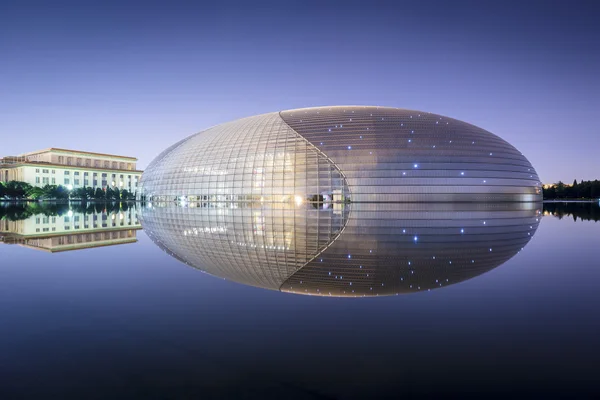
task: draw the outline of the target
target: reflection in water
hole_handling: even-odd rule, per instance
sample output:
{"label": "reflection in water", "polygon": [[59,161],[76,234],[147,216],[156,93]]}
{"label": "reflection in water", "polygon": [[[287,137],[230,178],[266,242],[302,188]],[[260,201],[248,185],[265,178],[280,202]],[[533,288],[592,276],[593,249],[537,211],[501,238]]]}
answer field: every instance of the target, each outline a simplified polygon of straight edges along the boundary
{"label": "reflection in water", "polygon": [[522,249],[529,241],[537,229],[541,215],[541,204],[530,203],[480,204],[457,203],[431,204],[376,204],[360,203],[315,209],[312,205],[301,206],[252,203],[205,203],[203,207],[156,205],[142,209],[140,218],[145,231],[156,244],[178,260],[213,275],[250,285],[293,293],[330,296],[373,296],[415,292],[446,286],[477,276],[502,264]]}
{"label": "reflection in water", "polygon": [[545,216],[551,215],[561,219],[566,216],[571,216],[576,222],[578,218],[581,220],[587,220],[596,222],[600,220],[600,203],[593,201],[595,202],[556,202],[544,203],[543,211]]}
{"label": "reflection in water", "polygon": [[8,205],[0,206],[0,242],[7,244],[16,244],[26,247],[52,252],[59,252],[122,244],[133,243],[137,241],[136,235],[141,226],[138,221],[135,208],[116,204],[89,204],[85,206],[78,204],[41,204],[34,203],[23,205]]}

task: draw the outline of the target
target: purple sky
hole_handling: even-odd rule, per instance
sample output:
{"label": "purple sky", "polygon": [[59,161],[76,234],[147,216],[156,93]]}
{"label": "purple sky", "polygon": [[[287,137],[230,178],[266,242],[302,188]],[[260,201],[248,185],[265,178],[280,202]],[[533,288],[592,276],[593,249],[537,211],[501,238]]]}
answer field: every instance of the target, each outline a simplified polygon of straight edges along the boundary
{"label": "purple sky", "polygon": [[491,131],[515,145],[533,163],[543,182],[600,179],[600,30],[594,1],[451,2],[417,1],[370,2],[337,1],[217,2],[213,4],[170,1],[118,2],[5,0],[0,3],[0,155],[10,155],[48,147],[60,147],[137,156],[142,170],[163,149],[182,138],[216,124],[246,116],[291,108],[325,105],[379,105],[422,110],[457,118]]}

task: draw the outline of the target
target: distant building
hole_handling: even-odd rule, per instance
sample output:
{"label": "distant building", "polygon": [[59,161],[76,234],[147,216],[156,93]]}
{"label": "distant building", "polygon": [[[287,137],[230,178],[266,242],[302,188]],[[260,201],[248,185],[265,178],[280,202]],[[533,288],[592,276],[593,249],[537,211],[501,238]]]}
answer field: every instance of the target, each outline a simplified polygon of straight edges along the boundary
{"label": "distant building", "polygon": [[26,182],[34,186],[55,185],[62,185],[70,189],[85,187],[100,188],[105,189],[109,186],[113,188],[125,189],[136,193],[142,171],[136,169],[137,159],[132,157],[55,148],[50,148],[43,150],[27,153],[16,156],[7,156],[0,159],[0,181],[8,182],[12,180]]}

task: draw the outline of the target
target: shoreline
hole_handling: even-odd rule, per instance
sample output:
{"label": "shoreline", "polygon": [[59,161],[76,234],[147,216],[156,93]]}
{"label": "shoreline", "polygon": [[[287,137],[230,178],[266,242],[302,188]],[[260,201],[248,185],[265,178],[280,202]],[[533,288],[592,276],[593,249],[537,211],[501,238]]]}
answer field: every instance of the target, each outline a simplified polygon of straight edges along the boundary
{"label": "shoreline", "polygon": [[547,199],[543,200],[543,203],[595,203],[600,202],[600,199]]}

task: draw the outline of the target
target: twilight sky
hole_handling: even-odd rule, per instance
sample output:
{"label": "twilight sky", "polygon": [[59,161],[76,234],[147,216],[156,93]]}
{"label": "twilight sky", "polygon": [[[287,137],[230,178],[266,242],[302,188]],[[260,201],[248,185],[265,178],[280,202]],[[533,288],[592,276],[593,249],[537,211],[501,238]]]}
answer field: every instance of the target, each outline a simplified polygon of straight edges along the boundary
{"label": "twilight sky", "polygon": [[600,179],[600,32],[595,1],[362,1],[220,1],[210,2],[152,1],[52,1],[4,0],[0,2],[0,157],[50,147],[59,147],[136,156],[142,169],[161,151],[179,139],[219,123],[251,115],[291,108],[326,105],[378,105],[429,111],[469,122],[495,133],[517,147],[532,162],[543,182]]}

